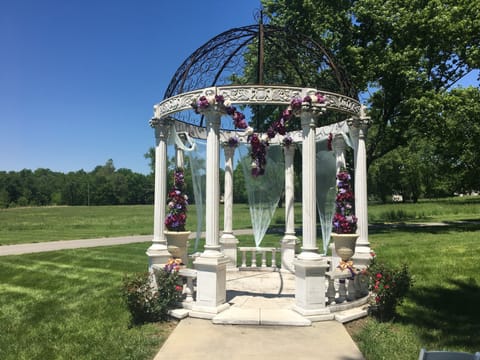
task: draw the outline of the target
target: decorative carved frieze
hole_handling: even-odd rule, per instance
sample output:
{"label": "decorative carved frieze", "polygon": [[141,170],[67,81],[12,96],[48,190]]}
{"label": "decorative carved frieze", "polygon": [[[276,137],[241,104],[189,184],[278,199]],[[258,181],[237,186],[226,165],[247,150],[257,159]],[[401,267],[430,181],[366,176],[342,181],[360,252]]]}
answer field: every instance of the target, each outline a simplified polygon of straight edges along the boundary
{"label": "decorative carved frieze", "polygon": [[289,105],[292,98],[300,97],[318,92],[322,93],[327,99],[326,104],[327,110],[331,110],[343,112],[355,116],[359,116],[360,112],[360,103],[354,99],[342,95],[315,89],[280,86],[222,86],[202,89],[178,95],[167,99],[155,106],[155,116],[159,118],[169,116],[181,111],[191,109],[191,104],[198,100],[199,96],[219,94],[223,96],[233,104],[270,104]]}

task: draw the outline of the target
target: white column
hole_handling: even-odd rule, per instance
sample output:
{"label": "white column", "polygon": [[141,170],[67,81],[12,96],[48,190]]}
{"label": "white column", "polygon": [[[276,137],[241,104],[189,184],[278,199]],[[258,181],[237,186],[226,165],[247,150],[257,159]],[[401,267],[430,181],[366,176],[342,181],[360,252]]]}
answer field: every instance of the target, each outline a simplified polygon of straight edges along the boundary
{"label": "white column", "polygon": [[220,250],[219,239],[219,202],[220,198],[219,189],[219,138],[218,134],[221,116],[221,112],[212,109],[204,112],[206,123],[207,136],[206,167],[206,240],[204,252],[194,261],[194,265],[197,270],[197,296],[195,304],[192,308],[191,316],[206,318],[213,318],[215,314],[221,312],[230,306],[226,302],[226,266],[229,261],[227,257],[222,254]]}
{"label": "white column", "polygon": [[220,240],[222,252],[229,260],[227,267],[228,270],[237,269],[237,246],[239,242],[233,233],[233,159],[235,148],[226,144],[224,145],[225,165],[224,192],[224,229]]}
{"label": "white column", "polygon": [[322,258],[318,252],[317,242],[316,215],[316,146],[315,139],[316,117],[310,112],[302,112],[301,117],[301,121],[303,133],[302,150],[302,224],[303,228],[302,241],[302,250],[298,258],[305,260],[314,260]]}
{"label": "white column", "polygon": [[168,128],[165,119],[159,119],[153,118],[150,123],[155,130],[156,147],[155,150],[155,182],[154,205],[154,224],[152,245],[148,249],[146,253],[149,258],[149,270],[152,270],[152,265],[162,265],[166,263],[171,256],[167,249],[167,242],[164,233],[164,225],[167,184],[167,148]]}
{"label": "white column", "polygon": [[293,166],[295,150],[295,145],[291,144],[290,146],[284,146],[285,170],[285,232],[283,237],[281,240],[281,269],[291,272],[294,272],[294,268],[293,263],[295,255],[295,247],[298,241],[298,239],[295,234],[294,203],[294,166]]}
{"label": "white column", "polygon": [[354,185],[355,203],[355,213],[358,219],[357,227],[357,231],[359,235],[356,245],[354,260],[358,265],[367,265],[370,258],[370,246],[368,238],[368,211],[367,182],[366,146],[366,140],[367,130],[371,119],[365,115],[365,108],[362,104],[360,117],[349,121],[349,125],[355,133],[356,130],[358,140],[355,153],[355,181]]}
{"label": "white column", "polygon": [[205,113],[207,131],[206,160],[206,240],[204,256],[213,257],[221,257],[219,241],[219,204],[220,198],[219,175],[219,129],[221,113],[213,111]]}
{"label": "white column", "polygon": [[346,144],[345,139],[344,139],[342,134],[336,134],[333,139],[333,149],[335,153],[336,161],[336,171],[337,175],[339,173],[341,169],[346,167],[345,154]]}
{"label": "white column", "polygon": [[184,166],[184,151],[181,149],[176,145],[175,147],[176,151],[176,167],[179,168],[183,168]]}
{"label": "white column", "polygon": [[295,304],[293,309],[303,315],[308,316],[314,316],[318,320],[329,320],[333,318],[326,306],[326,287],[325,274],[328,267],[327,261],[318,252],[318,248],[316,244],[316,150],[315,137],[316,119],[319,113],[318,109],[315,114],[309,111],[303,111],[301,114],[301,122],[303,131],[302,166],[302,209],[303,241],[302,252],[294,262],[295,272]]}

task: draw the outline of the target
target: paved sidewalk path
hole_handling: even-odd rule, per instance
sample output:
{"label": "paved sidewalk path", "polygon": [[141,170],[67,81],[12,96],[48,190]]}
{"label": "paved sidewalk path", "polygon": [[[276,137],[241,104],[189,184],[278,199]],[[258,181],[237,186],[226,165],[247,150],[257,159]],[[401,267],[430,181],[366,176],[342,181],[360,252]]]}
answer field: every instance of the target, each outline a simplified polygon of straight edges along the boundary
{"label": "paved sidewalk path", "polygon": [[[104,238],[73,240],[65,240],[46,242],[11,245],[0,245],[0,256],[25,254],[60,250],[82,248],[119,245],[133,243],[147,242],[152,241],[154,235],[137,235],[135,236],[112,237]],[[238,230],[234,230],[234,235],[241,235],[252,234],[252,229],[240,229]],[[196,233],[192,232],[189,239],[193,239],[196,237]],[[201,238],[205,237],[205,233],[201,233]]]}
{"label": "paved sidewalk path", "polygon": [[6,245],[0,246],[0,256],[11,255],[18,255],[22,254],[43,252],[70,249],[94,247],[119,245],[132,243],[147,242],[152,240],[152,235],[137,235],[139,236],[116,237],[75,240],[66,240],[46,242],[12,245]]}

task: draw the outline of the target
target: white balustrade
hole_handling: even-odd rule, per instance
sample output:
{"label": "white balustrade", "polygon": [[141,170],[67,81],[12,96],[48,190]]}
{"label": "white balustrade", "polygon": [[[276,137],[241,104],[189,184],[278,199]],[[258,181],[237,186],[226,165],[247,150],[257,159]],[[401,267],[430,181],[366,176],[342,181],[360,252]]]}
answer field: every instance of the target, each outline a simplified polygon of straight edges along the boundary
{"label": "white balustrade", "polygon": [[351,277],[353,275],[343,272],[332,271],[334,272],[327,272],[326,276],[328,284],[326,295],[329,304],[340,304],[346,302],[350,302],[359,298],[364,294],[360,294],[359,288],[355,277]]}
{"label": "white balustrade", "polygon": [[[261,271],[263,270],[268,271],[277,270],[276,259],[276,253],[281,250],[274,247],[263,247],[259,248],[255,247],[240,247],[237,249],[241,252],[242,260],[240,268],[242,270],[257,270]],[[257,253],[261,253],[261,260],[260,267],[257,266]],[[250,261],[250,265],[247,264],[247,255],[249,252],[251,254]],[[271,264],[268,267],[268,261]]]}
{"label": "white balustrade", "polygon": [[183,294],[185,298],[182,303],[184,308],[190,308],[194,301],[196,291],[195,287],[195,283],[197,276],[197,271],[193,269],[183,268],[179,270],[179,275],[185,280],[184,283]]}

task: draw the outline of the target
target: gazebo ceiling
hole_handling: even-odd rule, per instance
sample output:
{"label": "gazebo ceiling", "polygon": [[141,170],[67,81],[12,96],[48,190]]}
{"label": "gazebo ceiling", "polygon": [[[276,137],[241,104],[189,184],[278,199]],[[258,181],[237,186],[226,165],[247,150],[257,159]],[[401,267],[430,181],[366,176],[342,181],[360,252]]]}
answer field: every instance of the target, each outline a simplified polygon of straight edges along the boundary
{"label": "gazebo ceiling", "polygon": [[351,98],[357,99],[357,94],[342,67],[336,63],[332,54],[320,43],[304,35],[292,32],[287,29],[261,23],[259,24],[231,29],[216,36],[194,51],[182,64],[177,70],[170,82],[164,95],[164,99],[187,92],[212,86],[235,85],[282,85],[317,88],[347,96]]}

